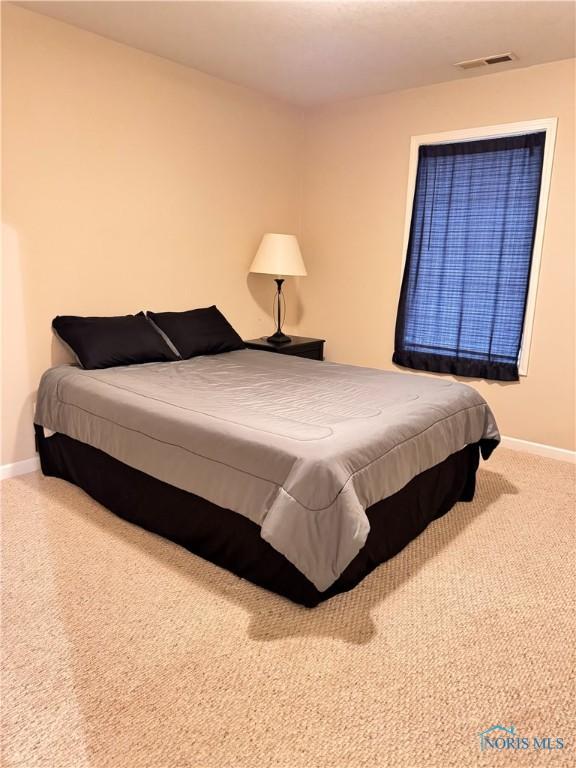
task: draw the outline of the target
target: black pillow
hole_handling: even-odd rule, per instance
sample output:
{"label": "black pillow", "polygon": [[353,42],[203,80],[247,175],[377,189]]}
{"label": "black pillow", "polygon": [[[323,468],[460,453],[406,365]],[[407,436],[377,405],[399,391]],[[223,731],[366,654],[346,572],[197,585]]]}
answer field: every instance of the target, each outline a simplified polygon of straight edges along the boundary
{"label": "black pillow", "polygon": [[172,361],[178,358],[142,312],[137,315],[131,315],[116,317],[95,317],[57,316],[52,322],[52,327],[59,337],[69,346],[85,369],[95,369],[142,363]]}
{"label": "black pillow", "polygon": [[180,354],[182,358],[187,359],[195,356],[221,353],[245,348],[244,342],[216,306],[181,312],[174,312],[156,313],[148,311],[147,315],[158,328],[165,333]]}

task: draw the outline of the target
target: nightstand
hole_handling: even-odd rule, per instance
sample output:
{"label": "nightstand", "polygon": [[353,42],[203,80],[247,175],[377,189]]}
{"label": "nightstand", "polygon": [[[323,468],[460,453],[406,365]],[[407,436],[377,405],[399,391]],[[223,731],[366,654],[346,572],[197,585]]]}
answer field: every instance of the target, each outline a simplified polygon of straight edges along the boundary
{"label": "nightstand", "polygon": [[292,355],[311,359],[320,360],[324,360],[324,353],[323,351],[325,340],[321,339],[292,336],[291,341],[282,345],[276,345],[268,342],[266,337],[257,338],[245,341],[246,347],[249,349],[265,351],[287,355]]}

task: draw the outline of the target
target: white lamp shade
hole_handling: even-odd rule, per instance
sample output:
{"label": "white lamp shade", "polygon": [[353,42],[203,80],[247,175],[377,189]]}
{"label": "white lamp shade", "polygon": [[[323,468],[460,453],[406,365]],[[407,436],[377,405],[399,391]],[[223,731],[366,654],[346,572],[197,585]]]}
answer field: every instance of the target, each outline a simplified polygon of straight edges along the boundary
{"label": "white lamp shade", "polygon": [[266,233],[263,238],[250,268],[250,273],[260,273],[276,275],[280,277],[285,276],[306,276],[307,272],[302,257],[297,239],[294,235]]}

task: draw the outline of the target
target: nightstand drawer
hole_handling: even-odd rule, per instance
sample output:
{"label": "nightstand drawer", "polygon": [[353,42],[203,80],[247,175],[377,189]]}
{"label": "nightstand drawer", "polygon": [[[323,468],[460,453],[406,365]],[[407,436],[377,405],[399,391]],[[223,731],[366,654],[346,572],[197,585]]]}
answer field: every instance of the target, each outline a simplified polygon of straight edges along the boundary
{"label": "nightstand drawer", "polygon": [[281,353],[288,355],[292,355],[306,358],[319,360],[323,360],[323,343],[308,347],[296,349],[288,349]]}
{"label": "nightstand drawer", "polygon": [[271,352],[275,354],[279,354],[297,356],[320,361],[324,359],[324,340],[320,339],[292,336],[290,342],[280,345],[276,345],[268,341],[266,337],[244,341],[248,349]]}

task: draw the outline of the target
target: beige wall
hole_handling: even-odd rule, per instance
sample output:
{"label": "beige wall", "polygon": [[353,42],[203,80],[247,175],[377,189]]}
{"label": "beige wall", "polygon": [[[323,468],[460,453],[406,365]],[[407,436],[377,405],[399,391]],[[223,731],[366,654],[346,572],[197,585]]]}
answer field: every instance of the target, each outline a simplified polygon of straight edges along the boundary
{"label": "beige wall", "polygon": [[147,309],[182,309],[216,302],[245,337],[269,331],[272,287],[266,277],[245,274],[263,231],[300,233],[310,277],[289,283],[289,328],[326,338],[329,359],[390,369],[401,262],[410,135],[558,115],[559,125],[529,374],[516,385],[473,381],[494,408],[504,434],[566,448],[574,448],[574,63],[562,62],[355,101],[302,115],[278,102],[20,8],[3,4],[3,331],[2,464],[33,457],[32,406],[40,373],[63,356],[50,331],[50,321],[57,313],[117,314]]}
{"label": "beige wall", "polygon": [[33,457],[32,404],[40,375],[61,353],[51,337],[50,322],[55,314],[123,314],[145,309],[181,309],[217,303],[241,333],[251,337],[272,330],[270,306],[275,285],[264,277],[247,278],[246,271],[264,231],[298,232],[299,216],[301,121],[296,111],[251,92],[31,12],[3,3],[3,319],[3,395],[2,464]]}
{"label": "beige wall", "polygon": [[300,325],[311,335],[326,336],[329,359],[390,369],[401,268],[410,136],[494,124],[558,116],[558,130],[528,376],[510,384],[462,379],[478,388],[492,406],[504,435],[574,449],[575,347],[574,148],[574,61],[561,62],[390,94],[320,109],[308,116],[306,124],[303,235],[309,277],[303,282],[301,295],[304,312]]}

